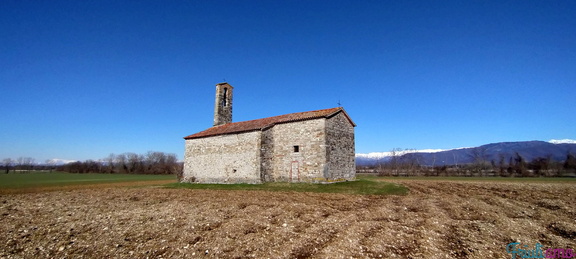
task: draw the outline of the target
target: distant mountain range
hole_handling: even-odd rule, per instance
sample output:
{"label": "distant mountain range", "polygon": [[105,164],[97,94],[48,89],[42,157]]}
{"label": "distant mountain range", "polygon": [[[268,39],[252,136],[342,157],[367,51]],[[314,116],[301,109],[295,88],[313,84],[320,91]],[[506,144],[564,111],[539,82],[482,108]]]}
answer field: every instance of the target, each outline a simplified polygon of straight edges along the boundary
{"label": "distant mountain range", "polygon": [[[576,154],[576,140],[567,140],[533,141],[509,142],[502,142],[489,144],[476,147],[461,148],[446,150],[433,149],[427,150],[409,150],[397,151],[395,155],[403,159],[409,159],[418,161],[419,165],[434,166],[468,164],[481,159],[488,162],[493,161],[496,163],[503,157],[506,164],[517,153],[521,155],[526,161],[530,161],[536,158],[543,157],[549,157],[555,161],[564,161],[569,152]],[[376,164],[389,161],[394,154],[391,152],[377,152],[365,154],[356,154],[356,164],[364,166]]]}
{"label": "distant mountain range", "polygon": [[77,160],[70,160],[54,158],[55,159],[50,159],[43,163],[38,163],[41,164],[55,165],[57,166],[66,164],[70,163],[77,162]]}

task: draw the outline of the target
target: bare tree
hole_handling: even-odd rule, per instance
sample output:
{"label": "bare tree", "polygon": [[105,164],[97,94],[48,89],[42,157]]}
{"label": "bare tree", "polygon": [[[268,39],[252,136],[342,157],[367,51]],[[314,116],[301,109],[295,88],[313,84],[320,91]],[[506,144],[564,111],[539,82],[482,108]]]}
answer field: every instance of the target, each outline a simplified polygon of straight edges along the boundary
{"label": "bare tree", "polygon": [[128,173],[134,173],[141,172],[142,174],[143,165],[142,167],[143,161],[144,159],[142,155],[139,155],[135,153],[128,153],[126,154],[128,161]]}
{"label": "bare tree", "polygon": [[570,152],[568,152],[566,159],[563,165],[564,170],[569,173],[575,173],[576,171],[576,156],[575,156]]}
{"label": "bare tree", "polygon": [[470,168],[471,169],[473,173],[480,175],[478,176],[483,176],[483,172],[487,167],[487,163],[486,148],[484,147],[478,147],[471,149],[468,155],[472,160],[473,162]]}
{"label": "bare tree", "polygon": [[436,170],[435,165],[437,157],[436,158],[436,153],[432,153],[432,159],[431,170],[431,174],[429,175],[433,175],[438,176],[438,172]]}
{"label": "bare tree", "polygon": [[149,151],[144,158],[146,158],[145,162],[146,168],[145,173],[156,174],[164,174],[168,173],[171,174],[176,172],[177,168],[177,159],[175,154],[168,154],[160,152]]}
{"label": "bare tree", "polygon": [[403,170],[408,176],[413,176],[417,175],[420,165],[421,155],[417,153],[416,154],[416,149],[405,149],[404,154],[400,158],[400,166]]}
{"label": "bare tree", "polygon": [[387,164],[388,165],[387,168],[391,171],[391,175],[396,176],[400,175],[399,174],[400,164],[400,158],[402,151],[402,149],[400,148],[393,148],[390,152],[390,158]]}
{"label": "bare tree", "polygon": [[4,168],[6,174],[8,174],[11,168],[14,164],[14,161],[10,158],[6,158],[2,160],[2,165]]}
{"label": "bare tree", "polygon": [[110,173],[110,174],[114,173],[114,168],[117,161],[116,162],[116,157],[112,152],[108,157],[104,158],[105,167],[106,169],[106,173]]}
{"label": "bare tree", "polygon": [[451,153],[453,154],[453,162],[456,169],[457,171],[458,169],[458,162],[457,157],[455,152]]}
{"label": "bare tree", "polygon": [[30,157],[19,157],[16,161],[16,166],[17,166],[19,170],[27,172],[31,171],[33,168],[34,163],[35,159]]}
{"label": "bare tree", "polygon": [[48,167],[49,172],[53,172],[52,171],[54,168],[56,164],[56,160],[55,162],[53,159],[49,159],[45,161],[45,165]]}
{"label": "bare tree", "polygon": [[515,153],[514,162],[514,171],[515,171],[517,175],[519,175],[523,177],[530,176],[530,174],[527,168],[525,160],[518,152]]}
{"label": "bare tree", "polygon": [[503,177],[508,176],[508,173],[507,168],[505,164],[505,155],[501,153],[497,156],[499,157],[498,163],[499,175]]}
{"label": "bare tree", "polygon": [[118,172],[120,173],[125,172],[123,173],[128,173],[129,171],[128,172],[127,158],[125,154],[120,154],[116,156],[116,165],[118,168]]}
{"label": "bare tree", "polygon": [[551,156],[546,156],[548,157],[541,157],[535,158],[529,163],[528,164],[528,169],[533,170],[536,176],[548,176],[548,173],[551,162]]}

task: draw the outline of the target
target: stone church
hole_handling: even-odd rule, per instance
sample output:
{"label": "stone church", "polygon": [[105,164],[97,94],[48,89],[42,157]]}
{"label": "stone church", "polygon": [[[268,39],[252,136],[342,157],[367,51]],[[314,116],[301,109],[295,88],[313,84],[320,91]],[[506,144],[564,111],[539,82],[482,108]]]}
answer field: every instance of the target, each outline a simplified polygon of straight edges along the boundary
{"label": "stone church", "polygon": [[216,84],[216,92],[213,127],[185,137],[185,158],[182,182],[215,183],[252,183],[275,182],[305,182],[324,183],[351,180],[355,180],[355,156],[354,123],[342,107],[288,114],[249,121],[232,122],[232,107],[233,87],[227,83]]}

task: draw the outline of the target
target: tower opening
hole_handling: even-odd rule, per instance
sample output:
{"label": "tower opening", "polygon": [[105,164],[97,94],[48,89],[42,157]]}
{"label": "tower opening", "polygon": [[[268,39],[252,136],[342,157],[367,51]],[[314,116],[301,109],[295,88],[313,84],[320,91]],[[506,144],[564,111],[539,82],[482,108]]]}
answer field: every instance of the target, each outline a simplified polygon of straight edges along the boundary
{"label": "tower opening", "polygon": [[224,88],[222,100],[222,106],[226,107],[227,105],[227,95],[228,89],[226,88]]}

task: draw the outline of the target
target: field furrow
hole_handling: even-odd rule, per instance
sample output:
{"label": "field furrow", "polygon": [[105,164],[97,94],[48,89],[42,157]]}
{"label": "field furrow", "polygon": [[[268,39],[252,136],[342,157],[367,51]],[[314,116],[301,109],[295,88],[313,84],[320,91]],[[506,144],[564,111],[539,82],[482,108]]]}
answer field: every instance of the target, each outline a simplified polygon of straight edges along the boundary
{"label": "field furrow", "polygon": [[505,182],[393,180],[410,188],[410,194],[403,196],[379,196],[313,193],[254,191],[236,191],[114,187],[0,195],[0,258],[67,257],[92,258],[97,257],[124,258],[165,257],[182,258],[202,256],[234,258],[510,258],[505,249],[508,243],[517,242],[532,247],[538,242],[546,248],[576,248],[576,220],[575,211],[576,185],[571,183],[540,183]]}

